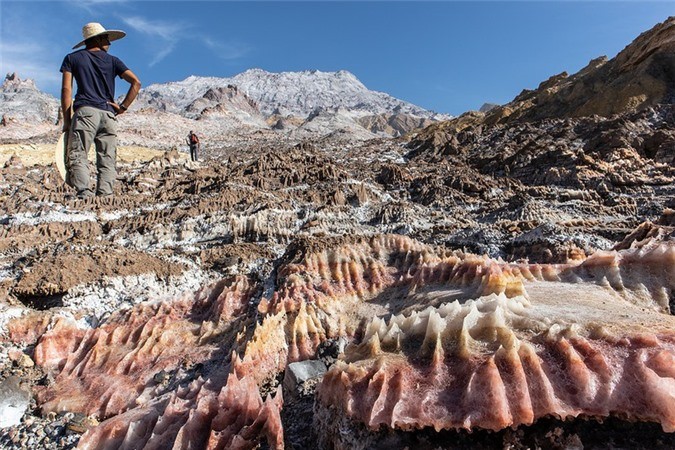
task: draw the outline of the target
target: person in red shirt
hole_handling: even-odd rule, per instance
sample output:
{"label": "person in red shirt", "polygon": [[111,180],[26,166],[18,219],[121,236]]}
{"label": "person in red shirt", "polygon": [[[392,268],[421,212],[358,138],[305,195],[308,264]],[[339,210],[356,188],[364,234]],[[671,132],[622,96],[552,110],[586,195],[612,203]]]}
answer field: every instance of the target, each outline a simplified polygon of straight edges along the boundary
{"label": "person in red shirt", "polygon": [[200,142],[198,136],[191,130],[187,136],[186,141],[189,146],[190,150],[191,158],[192,161],[197,161],[198,157],[198,152],[200,148]]}

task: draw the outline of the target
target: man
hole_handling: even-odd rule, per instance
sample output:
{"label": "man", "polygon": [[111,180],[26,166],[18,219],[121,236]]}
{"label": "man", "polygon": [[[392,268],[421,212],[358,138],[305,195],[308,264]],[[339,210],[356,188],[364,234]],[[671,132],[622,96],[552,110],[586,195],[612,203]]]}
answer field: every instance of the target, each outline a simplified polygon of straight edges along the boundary
{"label": "man", "polygon": [[200,148],[200,143],[199,139],[195,133],[191,130],[187,136],[186,141],[189,146],[190,150],[191,158],[192,161],[197,161],[198,155],[198,151]]}
{"label": "man", "polygon": [[[101,196],[112,195],[114,182],[116,177],[116,158],[117,116],[126,112],[138,94],[141,84],[135,74],[118,58],[108,53],[111,42],[122,38],[127,34],[118,30],[106,30],[100,23],[88,23],[82,28],[83,40],[72,48],[76,49],[85,44],[84,49],[68,54],[64,59],[60,69],[62,74],[61,104],[64,120],[64,131],[68,131],[67,183],[76,189],[78,197],[83,198],[95,195],[90,186],[90,174],[87,153],[90,146],[93,141],[96,149],[96,162],[98,171],[96,195]],[[115,101],[115,76],[119,76],[130,84],[126,97],[119,105]],[[71,105],[73,77],[77,83],[77,92],[74,101]]]}

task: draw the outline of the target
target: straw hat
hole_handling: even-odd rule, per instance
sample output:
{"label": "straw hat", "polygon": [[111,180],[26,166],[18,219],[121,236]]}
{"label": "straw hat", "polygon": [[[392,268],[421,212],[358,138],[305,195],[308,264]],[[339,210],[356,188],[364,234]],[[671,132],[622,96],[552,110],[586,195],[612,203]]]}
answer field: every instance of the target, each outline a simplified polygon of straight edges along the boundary
{"label": "straw hat", "polygon": [[108,35],[109,42],[123,38],[126,34],[125,32],[118,30],[107,30],[99,23],[93,22],[85,25],[82,29],[82,34],[84,39],[73,47],[73,50],[85,44],[86,40],[96,36],[103,35]]}

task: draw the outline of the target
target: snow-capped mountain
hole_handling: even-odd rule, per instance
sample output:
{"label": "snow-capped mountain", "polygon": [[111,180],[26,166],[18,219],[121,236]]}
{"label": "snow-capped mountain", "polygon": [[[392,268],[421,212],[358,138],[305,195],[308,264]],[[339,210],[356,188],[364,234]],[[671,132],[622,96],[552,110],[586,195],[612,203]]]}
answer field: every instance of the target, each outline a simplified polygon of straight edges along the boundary
{"label": "snow-capped mountain", "polygon": [[[182,81],[162,84],[154,84],[142,90],[138,100],[140,107],[152,107],[190,117],[195,115],[196,111],[190,107],[196,99],[204,96],[207,92],[234,86],[249,99],[256,103],[261,114],[273,125],[278,119],[292,117],[309,120],[318,115],[325,119],[326,114],[340,115],[339,119],[333,122],[341,122],[345,119],[353,120],[357,126],[363,127],[369,120],[359,120],[373,116],[404,116],[419,119],[415,121],[396,121],[400,123],[414,122],[418,126],[424,125],[426,121],[445,120],[448,116],[424,109],[384,93],[370,90],[353,75],[345,70],[334,72],[309,71],[272,73],[259,69],[251,69],[230,78],[204,77],[191,76]],[[395,135],[409,130],[392,130]]]}
{"label": "snow-capped mountain", "polygon": [[447,116],[434,113],[381,92],[372,91],[365,87],[354,75],[347,71],[330,72],[312,71],[272,73],[260,69],[250,69],[231,78],[203,77],[191,76],[182,81],[151,85],[141,91],[138,102],[176,113],[183,114],[189,104],[211,89],[235,86],[248,97],[257,103],[261,113],[267,116],[271,115],[306,117],[318,110],[342,110],[350,113],[357,117],[387,113],[400,113],[433,120],[438,119],[447,119]]}
{"label": "snow-capped mountain", "polygon": [[181,81],[162,84],[154,84],[142,90],[137,101],[138,108],[152,108],[190,118],[203,118],[203,113],[197,106],[208,103],[210,108],[226,111],[241,124],[259,120],[250,110],[242,118],[240,109],[232,106],[231,101],[219,104],[212,102],[213,92],[225,89],[235,89],[242,98],[235,102],[254,104],[261,117],[274,129],[292,133],[323,135],[338,131],[350,133],[361,138],[379,136],[397,136],[428,125],[436,120],[448,120],[450,116],[429,111],[381,92],[370,90],[351,73],[344,70],[333,72],[309,71],[272,73],[259,69],[251,69],[230,78],[204,77],[191,76]]}

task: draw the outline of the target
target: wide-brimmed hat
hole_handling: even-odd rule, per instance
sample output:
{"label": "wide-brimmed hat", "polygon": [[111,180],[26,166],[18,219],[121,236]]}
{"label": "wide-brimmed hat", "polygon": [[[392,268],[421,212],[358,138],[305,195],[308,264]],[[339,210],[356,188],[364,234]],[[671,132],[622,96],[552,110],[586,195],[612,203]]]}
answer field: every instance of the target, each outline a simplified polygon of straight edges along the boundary
{"label": "wide-brimmed hat", "polygon": [[85,41],[93,37],[101,35],[107,35],[110,42],[123,38],[127,34],[123,31],[119,30],[107,30],[99,23],[93,22],[85,25],[82,29],[82,34],[84,39],[73,47],[73,50],[85,44]]}

